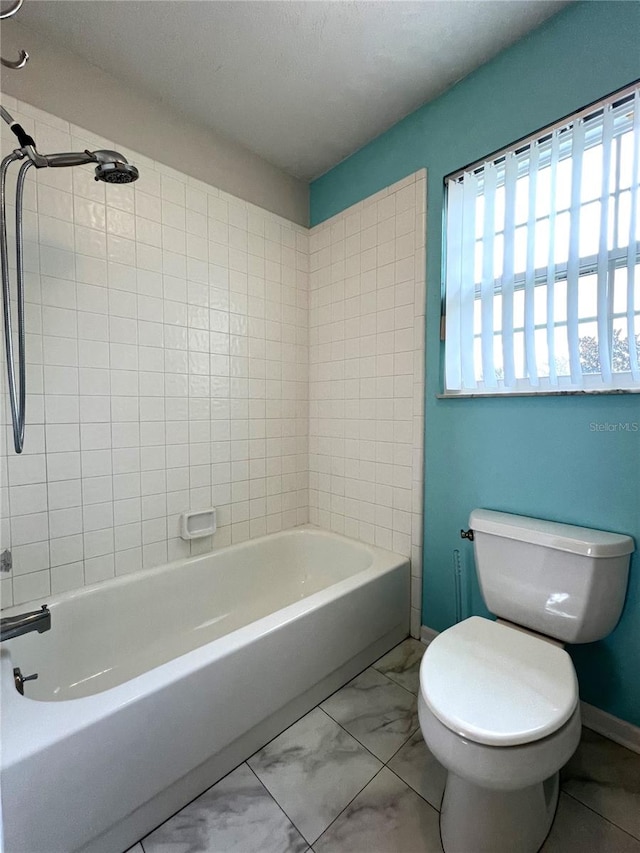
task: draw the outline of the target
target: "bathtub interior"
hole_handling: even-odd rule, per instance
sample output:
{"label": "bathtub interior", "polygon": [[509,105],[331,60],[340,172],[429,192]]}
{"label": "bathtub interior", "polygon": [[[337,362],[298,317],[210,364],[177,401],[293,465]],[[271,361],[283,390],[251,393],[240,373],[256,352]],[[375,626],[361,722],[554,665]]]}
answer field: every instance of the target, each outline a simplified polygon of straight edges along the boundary
{"label": "bathtub interior", "polygon": [[373,563],[372,551],[363,545],[307,528],[270,536],[178,563],[90,587],[51,601],[52,629],[45,634],[29,634],[7,643],[14,663],[25,674],[38,671],[38,680],[25,684],[25,696],[38,701],[59,701],[93,695],[119,684],[368,569]]}

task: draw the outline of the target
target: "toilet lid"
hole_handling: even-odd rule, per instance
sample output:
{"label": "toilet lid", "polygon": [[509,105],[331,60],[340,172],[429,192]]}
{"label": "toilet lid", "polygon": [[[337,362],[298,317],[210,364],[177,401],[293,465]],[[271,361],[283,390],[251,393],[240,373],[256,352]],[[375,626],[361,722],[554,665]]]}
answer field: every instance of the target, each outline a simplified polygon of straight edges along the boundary
{"label": "toilet lid", "polygon": [[497,746],[508,746],[532,742],[553,733],[570,718],[578,703],[578,688],[576,676],[570,657],[562,648],[516,629],[479,617],[471,617],[438,635],[430,644],[423,658],[420,671],[421,692],[428,707],[443,724],[456,733],[478,743]]}

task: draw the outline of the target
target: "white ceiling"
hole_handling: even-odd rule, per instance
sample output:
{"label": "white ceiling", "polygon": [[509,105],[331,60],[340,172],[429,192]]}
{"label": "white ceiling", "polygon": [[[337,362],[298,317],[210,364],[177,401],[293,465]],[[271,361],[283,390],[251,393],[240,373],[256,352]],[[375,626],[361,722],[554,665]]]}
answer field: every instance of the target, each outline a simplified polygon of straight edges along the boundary
{"label": "white ceiling", "polygon": [[306,180],[317,177],[424,103],[432,99],[562,8],[569,0],[376,0],[372,2],[329,2],[325,0],[169,0],[28,0],[20,11],[18,20],[43,32],[108,73],[164,102],[170,114],[179,111],[187,118],[220,131],[292,175]]}

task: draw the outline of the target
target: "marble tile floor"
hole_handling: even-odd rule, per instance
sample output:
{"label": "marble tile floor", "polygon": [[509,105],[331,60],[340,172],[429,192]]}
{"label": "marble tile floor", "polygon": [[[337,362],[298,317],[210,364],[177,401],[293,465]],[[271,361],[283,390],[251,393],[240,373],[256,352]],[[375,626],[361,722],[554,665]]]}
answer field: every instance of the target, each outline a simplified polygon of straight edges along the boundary
{"label": "marble tile floor", "polygon": [[[441,853],[438,812],[445,781],[445,772],[426,748],[419,729],[416,706],[420,662],[425,646],[409,638],[287,729],[266,746],[138,843],[127,853]],[[562,773],[562,791],[555,823],[541,853],[640,853],[640,756],[585,728],[579,749]]]}

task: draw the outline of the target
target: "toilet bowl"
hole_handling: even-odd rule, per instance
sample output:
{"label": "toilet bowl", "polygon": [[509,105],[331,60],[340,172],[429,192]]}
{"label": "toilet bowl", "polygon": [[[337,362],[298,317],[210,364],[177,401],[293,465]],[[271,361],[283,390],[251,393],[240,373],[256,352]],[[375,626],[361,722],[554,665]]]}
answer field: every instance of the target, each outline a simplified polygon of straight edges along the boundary
{"label": "toilet bowl", "polygon": [[421,667],[418,706],[420,726],[429,749],[448,772],[441,812],[441,834],[445,853],[535,853],[544,842],[552,823],[558,799],[560,769],[569,759],[579,743],[581,727],[576,678],[571,662],[565,651],[535,636],[474,616],[437,637],[426,650]]}
{"label": "toilet bowl", "polygon": [[537,853],[551,828],[558,800],[560,768],[568,761],[579,743],[581,729],[577,677],[563,643],[591,642],[607,635],[615,626],[622,610],[634,540],[627,536],[487,510],[474,510],[470,517],[477,572],[486,605],[502,622],[473,616],[440,633],[427,648],[420,667],[419,720],[425,743],[448,772],[439,820],[444,853]]}

